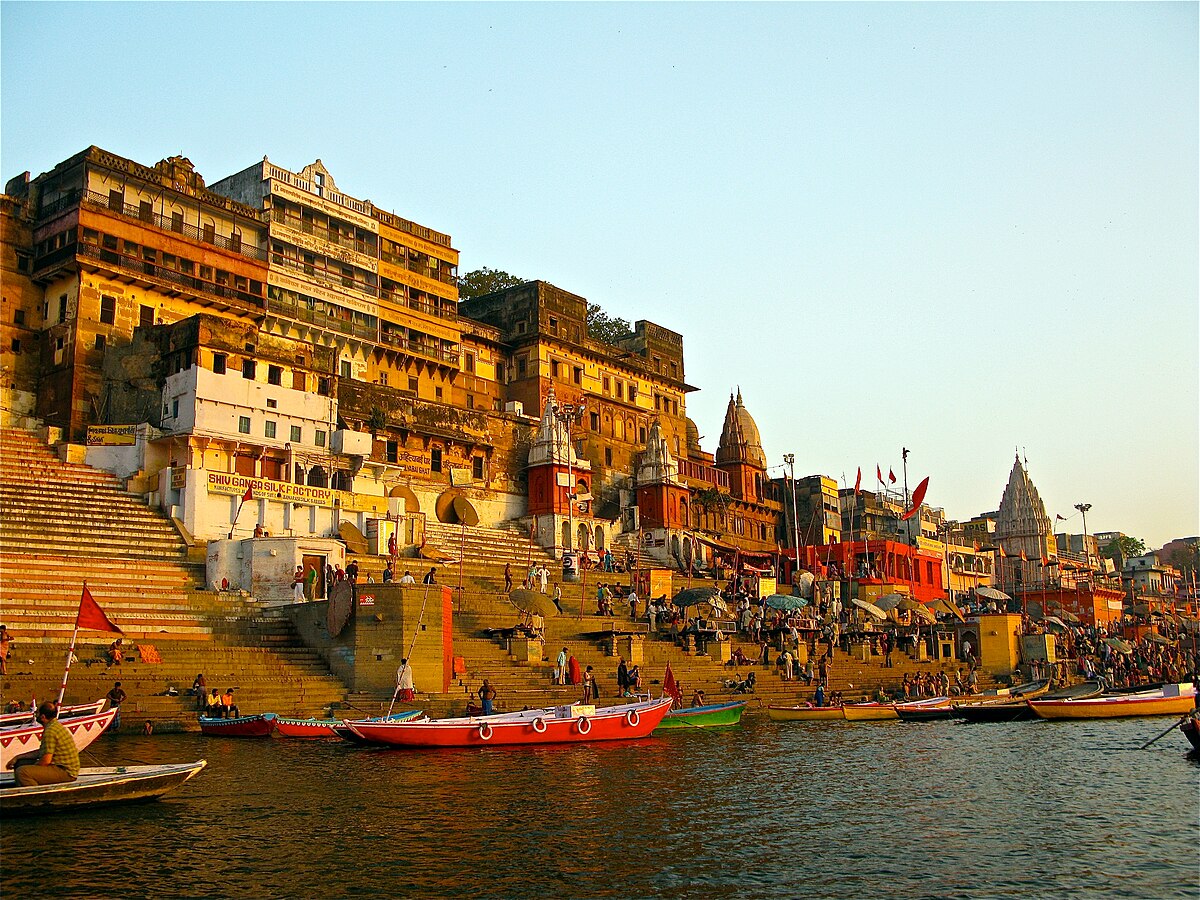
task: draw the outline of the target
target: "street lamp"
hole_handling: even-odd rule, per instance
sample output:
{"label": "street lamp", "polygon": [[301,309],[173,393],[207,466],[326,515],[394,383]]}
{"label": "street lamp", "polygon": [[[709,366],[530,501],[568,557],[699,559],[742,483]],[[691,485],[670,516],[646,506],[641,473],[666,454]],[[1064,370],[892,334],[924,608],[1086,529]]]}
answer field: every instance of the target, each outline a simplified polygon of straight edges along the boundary
{"label": "street lamp", "polygon": [[1090,552],[1088,544],[1088,534],[1086,522],[1086,513],[1092,508],[1092,504],[1088,503],[1079,503],[1074,505],[1074,508],[1078,510],[1082,515],[1084,538],[1083,546],[1085,558],[1085,563],[1090,573]]}
{"label": "street lamp", "polygon": [[795,561],[795,566],[793,572],[793,579],[799,568],[799,532],[797,508],[796,485],[794,470],[794,454],[788,453],[783,456],[783,462],[789,466],[791,481],[792,505],[792,516],[794,535]]}
{"label": "street lamp", "polygon": [[586,404],[583,400],[577,405],[570,403],[560,403],[556,401],[552,414],[557,422],[565,428],[566,441],[565,452],[568,470],[568,518],[569,522],[568,545],[564,547],[564,552],[571,550],[575,539],[573,514],[575,501],[577,494],[573,475],[571,442],[570,433],[572,424],[581,422],[586,411]]}

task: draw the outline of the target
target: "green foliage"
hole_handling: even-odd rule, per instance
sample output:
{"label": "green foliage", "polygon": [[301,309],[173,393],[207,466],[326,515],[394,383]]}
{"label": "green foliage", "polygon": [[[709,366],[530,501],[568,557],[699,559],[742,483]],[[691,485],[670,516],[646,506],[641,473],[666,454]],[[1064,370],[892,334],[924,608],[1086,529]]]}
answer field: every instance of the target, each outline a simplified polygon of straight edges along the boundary
{"label": "green foliage", "polygon": [[628,320],[616,317],[611,317],[597,304],[589,302],[587,306],[587,317],[586,321],[588,333],[591,338],[613,346],[618,346],[620,339],[630,334],[633,330]]}
{"label": "green foliage", "polygon": [[466,300],[525,283],[525,279],[500,270],[491,269],[484,267],[464,274],[458,278],[458,285],[460,300]]}
{"label": "green foliage", "polygon": [[723,514],[727,508],[729,500],[728,496],[714,487],[698,490],[694,495],[693,502],[708,512],[716,511]]}
{"label": "green foliage", "polygon": [[1164,562],[1177,568],[1186,579],[1190,580],[1193,574],[1200,571],[1200,543],[1196,543],[1175,549],[1166,555]]}
{"label": "green foliage", "polygon": [[376,405],[370,409],[367,420],[367,425],[373,437],[385,429],[387,424],[387,417],[385,412],[380,406]]}
{"label": "green foliage", "polygon": [[1146,552],[1146,546],[1143,540],[1127,536],[1121,536],[1109,542],[1100,549],[1100,555],[1105,558],[1116,560],[1123,564],[1125,560],[1142,555]]}

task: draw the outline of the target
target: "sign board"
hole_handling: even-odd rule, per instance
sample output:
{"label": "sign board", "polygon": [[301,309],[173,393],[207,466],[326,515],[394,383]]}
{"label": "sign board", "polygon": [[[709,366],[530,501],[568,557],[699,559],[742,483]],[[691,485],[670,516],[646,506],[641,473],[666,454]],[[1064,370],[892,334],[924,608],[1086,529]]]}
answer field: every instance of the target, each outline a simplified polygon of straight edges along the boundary
{"label": "sign board", "polygon": [[136,444],[136,425],[89,425],[87,429],[86,442],[88,446],[127,446]]}
{"label": "sign board", "polygon": [[182,490],[186,484],[186,475],[187,469],[177,467],[172,469],[171,476],[171,488],[174,490]]}
{"label": "sign board", "polygon": [[471,470],[466,468],[452,468],[450,470],[450,481],[451,485],[458,486],[469,485],[472,481]]}
{"label": "sign board", "polygon": [[295,503],[326,507],[339,506],[347,510],[380,512],[387,513],[387,498],[380,496],[369,496],[314,486],[296,484],[230,473],[223,473],[207,471],[207,489],[209,493],[239,496],[244,495],[247,489],[251,489],[253,499]]}
{"label": "sign board", "polygon": [[359,594],[358,605],[361,607],[375,606],[375,596],[372,594]]}

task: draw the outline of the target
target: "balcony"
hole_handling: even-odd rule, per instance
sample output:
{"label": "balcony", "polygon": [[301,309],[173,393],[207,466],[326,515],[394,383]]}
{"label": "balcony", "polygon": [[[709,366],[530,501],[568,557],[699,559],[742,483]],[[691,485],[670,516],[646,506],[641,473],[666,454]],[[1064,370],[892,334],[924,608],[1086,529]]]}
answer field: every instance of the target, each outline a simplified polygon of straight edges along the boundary
{"label": "balcony", "polygon": [[[208,244],[253,260],[263,261],[267,259],[266,251],[253,245],[244,243],[240,238],[228,237],[185,224],[181,221],[151,213],[143,213],[140,208],[125,204],[112,204],[109,196],[88,190],[81,198],[81,205],[89,208],[110,211],[126,219],[147,224],[166,232],[170,232],[194,241]],[[44,209],[42,215],[47,215]]]}
{"label": "balcony", "polygon": [[263,309],[264,297],[227,286],[202,280],[139,258],[85,243],[75,245],[79,260],[90,260],[94,266],[115,271],[136,281],[144,282],[157,289],[196,295],[204,295],[234,302],[257,309]]}

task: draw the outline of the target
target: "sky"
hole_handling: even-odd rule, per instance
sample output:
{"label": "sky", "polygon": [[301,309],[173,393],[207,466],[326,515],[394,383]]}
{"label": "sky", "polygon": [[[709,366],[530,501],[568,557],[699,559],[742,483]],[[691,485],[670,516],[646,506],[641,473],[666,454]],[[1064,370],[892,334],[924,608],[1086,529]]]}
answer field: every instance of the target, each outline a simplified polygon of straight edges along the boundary
{"label": "sky", "polygon": [[294,171],[320,157],[342,191],[452,236],[464,272],[486,266],[574,291],[621,319],[650,321],[683,333],[689,414],[714,453],[730,394],[740,389],[773,467],[794,453],[797,475],[826,474],[852,486],[859,466],[870,489],[877,465],[901,473],[901,448],[908,448],[909,485],[930,476],[928,501],[958,520],[997,509],[1018,452],[1059,530],[1083,531],[1076,503],[1091,503],[1087,531],[1122,531],[1154,545],[1200,532],[1200,307],[1198,6],[1194,3],[676,3],[58,4],[0,3],[0,175],[38,174],[92,144],[148,165],[181,152],[210,183],[267,157]]}

